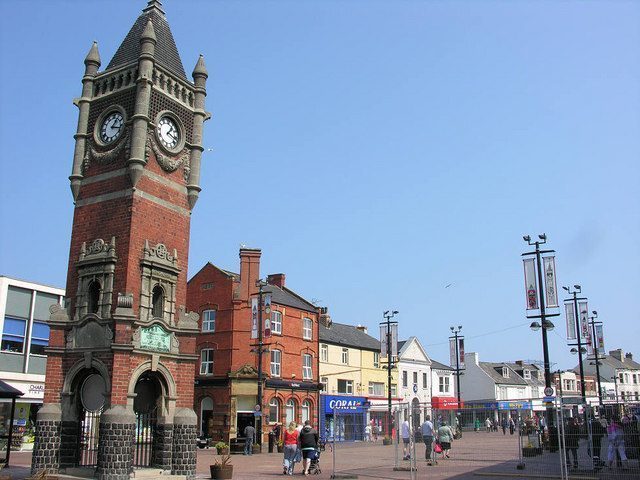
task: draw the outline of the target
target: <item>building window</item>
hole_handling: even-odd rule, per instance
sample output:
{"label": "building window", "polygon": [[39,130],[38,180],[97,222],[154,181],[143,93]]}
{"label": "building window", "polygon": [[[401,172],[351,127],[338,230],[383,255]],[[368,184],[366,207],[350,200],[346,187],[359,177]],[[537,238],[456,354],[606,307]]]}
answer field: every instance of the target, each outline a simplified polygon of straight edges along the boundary
{"label": "building window", "polygon": [[153,289],[152,294],[152,317],[162,318],[164,309],[164,291],[160,285],[156,285]]}
{"label": "building window", "polygon": [[342,348],[342,352],[341,356],[342,364],[348,365],[349,363],[349,352],[348,348]]}
{"label": "building window", "polygon": [[31,354],[40,355],[45,355],[44,349],[48,346],[49,340],[49,333],[50,329],[48,325],[42,322],[34,321],[32,330],[31,341],[31,346],[30,350]]}
{"label": "building window", "polygon": [[338,379],[338,393],[347,394],[353,394],[353,380]]}
{"label": "building window", "polygon": [[281,351],[276,349],[273,350],[271,350],[271,356],[270,371],[272,377],[281,377]]}
{"label": "building window", "polygon": [[633,383],[636,384],[638,383],[638,376],[635,374],[632,375]]}
{"label": "building window", "polygon": [[87,295],[87,309],[88,313],[97,314],[99,309],[101,288],[99,282],[94,280],[90,284],[88,288]]}
{"label": "building window", "polygon": [[502,367],[502,376],[505,378],[509,378],[509,371],[508,367]]}
{"label": "building window", "polygon": [[206,310],[203,312],[202,331],[205,332],[214,332],[215,330],[216,314],[216,310]]}
{"label": "building window", "polygon": [[375,368],[379,368],[380,364],[380,353],[378,352],[373,352],[373,367]]}
{"label": "building window", "polygon": [[532,398],[539,398],[539,388],[537,387],[532,387]]}
{"label": "building window", "polygon": [[293,399],[289,399],[286,403],[285,412],[285,423],[287,426],[292,422],[296,421],[295,412],[295,402]]}
{"label": "building window", "polygon": [[418,372],[413,372],[413,384],[417,386],[418,382]]}
{"label": "building window", "polygon": [[24,347],[26,324],[26,320],[18,319],[9,317],[5,317],[1,346],[2,351],[18,353],[23,353]]}
{"label": "building window", "polygon": [[279,422],[279,410],[280,406],[279,401],[277,398],[272,398],[269,404],[269,423],[274,423]]}
{"label": "building window", "polygon": [[385,383],[381,382],[369,382],[368,388],[368,392],[370,396],[384,397],[385,393]]}
{"label": "building window", "polygon": [[312,355],[308,354],[303,354],[303,379],[311,379],[313,378],[312,371]]}
{"label": "building window", "polygon": [[301,421],[303,424],[308,420],[310,420],[311,404],[308,400],[306,400],[302,402],[301,409]]}
{"label": "building window", "polygon": [[397,384],[391,384],[391,393],[392,397],[396,397],[397,395]]}
{"label": "building window", "polygon": [[624,375],[625,374],[621,373],[619,375],[619,382],[620,384],[624,384]]}
{"label": "building window", "polygon": [[214,349],[201,349],[201,356],[200,375],[213,375],[213,355]]}
{"label": "building window", "polygon": [[324,362],[328,362],[328,345],[326,344],[321,344],[320,347],[321,361]]}
{"label": "building window", "polygon": [[312,335],[313,323],[311,319],[306,317],[304,318],[303,319],[303,339],[307,340],[311,340],[312,339]]}
{"label": "building window", "polygon": [[271,323],[272,333],[281,335],[282,333],[282,312],[277,311],[273,310],[275,311],[272,311]]}
{"label": "building window", "polygon": [[531,371],[526,369],[523,371],[524,377],[524,379],[529,380],[531,379]]}
{"label": "building window", "polygon": [[423,373],[422,377],[423,383],[422,389],[427,389],[428,387],[428,377],[427,373]]}
{"label": "building window", "polygon": [[440,376],[439,379],[439,393],[449,393],[449,388],[450,378],[447,376]]}
{"label": "building window", "polygon": [[407,371],[403,371],[402,374],[402,386],[404,387],[408,387],[408,373]]}
{"label": "building window", "polygon": [[324,392],[328,392],[328,377],[324,376],[322,377],[320,377],[320,382],[322,385],[322,389]]}

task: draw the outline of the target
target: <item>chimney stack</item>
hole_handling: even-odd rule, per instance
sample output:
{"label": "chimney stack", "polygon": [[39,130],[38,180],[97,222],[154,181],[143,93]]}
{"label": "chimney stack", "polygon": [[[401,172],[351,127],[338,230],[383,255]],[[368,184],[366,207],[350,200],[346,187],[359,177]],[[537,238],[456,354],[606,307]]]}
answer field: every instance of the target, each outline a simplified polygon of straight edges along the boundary
{"label": "chimney stack", "polygon": [[251,294],[257,291],[256,283],[260,276],[260,265],[261,249],[241,248],[239,253],[240,259],[240,300],[244,301],[248,301]]}
{"label": "chimney stack", "polygon": [[518,360],[515,362],[518,366],[523,367],[524,365],[524,361],[522,360]]}
{"label": "chimney stack", "polygon": [[320,307],[319,310],[319,320],[320,324],[321,324],[327,328],[330,328],[332,323],[331,317],[328,313],[328,307]]}
{"label": "chimney stack", "polygon": [[631,354],[630,352],[625,354],[625,358],[629,360],[629,361],[633,361],[633,357],[632,352]]}
{"label": "chimney stack", "polygon": [[613,357],[620,361],[623,361],[623,358],[622,349],[616,349],[618,350],[613,350],[608,353]]}
{"label": "chimney stack", "polygon": [[365,333],[367,333],[367,327],[363,325],[359,324],[356,327],[356,329]]}
{"label": "chimney stack", "polygon": [[479,354],[475,352],[466,352],[464,355],[464,359],[463,359],[466,365],[467,364],[472,363],[476,365],[479,365]]}
{"label": "chimney stack", "polygon": [[276,286],[282,289],[283,288],[285,287],[285,274],[283,273],[278,273],[276,274],[271,274],[267,276],[267,282],[268,284]]}

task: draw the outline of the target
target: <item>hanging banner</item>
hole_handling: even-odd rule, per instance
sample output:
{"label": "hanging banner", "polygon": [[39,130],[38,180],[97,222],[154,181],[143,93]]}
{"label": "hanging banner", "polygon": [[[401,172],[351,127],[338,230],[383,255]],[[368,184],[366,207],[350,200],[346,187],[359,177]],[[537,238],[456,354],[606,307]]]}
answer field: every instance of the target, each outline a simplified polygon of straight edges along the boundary
{"label": "hanging banner", "polygon": [[593,356],[594,354],[594,347],[591,328],[589,329],[587,333],[587,337],[585,337],[585,342],[588,356]]}
{"label": "hanging banner", "polygon": [[567,340],[577,340],[576,323],[575,319],[574,306],[573,302],[571,301],[565,303],[566,324],[567,330]]}
{"label": "hanging banner", "polygon": [[391,335],[391,357],[392,359],[398,356],[398,325],[396,324],[392,324],[390,325]]}
{"label": "hanging banner", "polygon": [[264,337],[268,339],[271,335],[271,295],[272,294],[268,293],[263,296],[264,302],[263,309],[264,307]]}
{"label": "hanging banner", "polygon": [[595,342],[599,357],[601,355],[605,355],[604,339],[603,332],[603,325],[596,325],[595,327],[596,333],[596,337]]}
{"label": "hanging banner", "polygon": [[558,307],[558,302],[556,278],[555,267],[555,257],[551,256],[543,258],[543,266],[545,281],[545,294],[547,307],[553,308]]}
{"label": "hanging banner", "polygon": [[531,310],[538,309],[538,297],[536,275],[535,258],[523,259],[524,267],[526,299],[527,310]]}
{"label": "hanging banner", "polygon": [[449,340],[450,354],[450,366],[455,368],[456,365],[455,338],[450,338]]}
{"label": "hanging banner", "polygon": [[258,299],[259,298],[255,297],[251,299],[251,313],[252,311],[251,320],[251,339],[258,339]]}
{"label": "hanging banner", "polygon": [[459,353],[459,363],[461,368],[464,367],[464,338],[460,338],[458,339],[459,343],[459,349],[458,347]]}
{"label": "hanging banner", "polygon": [[588,301],[578,301],[578,307],[580,323],[580,333],[581,337],[586,339],[589,337],[588,312]]}
{"label": "hanging banner", "polygon": [[380,328],[380,339],[381,357],[387,357],[387,326],[385,325],[381,325]]}

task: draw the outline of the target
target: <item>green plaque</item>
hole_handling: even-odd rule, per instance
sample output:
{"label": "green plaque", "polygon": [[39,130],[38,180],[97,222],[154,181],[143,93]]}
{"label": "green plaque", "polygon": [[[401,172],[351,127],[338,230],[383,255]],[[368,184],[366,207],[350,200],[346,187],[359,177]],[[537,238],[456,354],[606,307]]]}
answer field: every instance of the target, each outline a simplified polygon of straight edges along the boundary
{"label": "green plaque", "polygon": [[141,329],[140,342],[140,347],[146,349],[157,351],[169,352],[170,350],[171,340],[170,333],[166,331],[159,325],[156,325]]}

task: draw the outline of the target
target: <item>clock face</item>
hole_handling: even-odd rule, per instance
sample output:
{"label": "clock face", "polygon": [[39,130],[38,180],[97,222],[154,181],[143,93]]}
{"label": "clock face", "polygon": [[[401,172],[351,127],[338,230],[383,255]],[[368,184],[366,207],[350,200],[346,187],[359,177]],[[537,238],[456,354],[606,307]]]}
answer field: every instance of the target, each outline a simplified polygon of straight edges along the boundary
{"label": "clock face", "polygon": [[100,138],[102,142],[106,143],[110,143],[116,140],[122,133],[124,129],[124,120],[123,116],[120,112],[116,111],[109,114],[104,120],[101,126],[100,133]]}
{"label": "clock face", "polygon": [[170,150],[174,150],[178,145],[180,141],[180,133],[175,121],[171,118],[167,116],[163,116],[158,123],[157,128],[157,135],[164,147]]}

